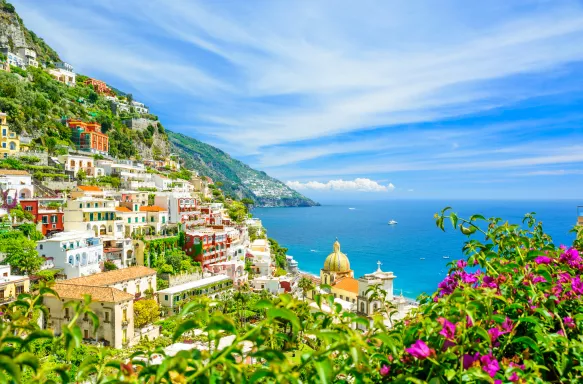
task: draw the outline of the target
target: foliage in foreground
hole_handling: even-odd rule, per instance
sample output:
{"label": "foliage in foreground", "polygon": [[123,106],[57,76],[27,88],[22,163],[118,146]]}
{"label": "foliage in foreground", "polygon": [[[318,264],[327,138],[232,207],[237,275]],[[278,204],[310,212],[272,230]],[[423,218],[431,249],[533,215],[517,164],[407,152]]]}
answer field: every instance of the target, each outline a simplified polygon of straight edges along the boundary
{"label": "foliage in foreground", "polygon": [[[79,365],[74,378],[80,380],[90,378],[97,382],[172,382],[303,383],[308,382],[491,383],[581,382],[582,337],[583,317],[581,306],[583,260],[576,248],[556,247],[532,215],[527,215],[522,225],[512,225],[495,218],[487,220],[478,214],[465,221],[447,209],[436,216],[438,226],[443,229],[448,222],[464,234],[473,237],[462,247],[467,258],[452,263],[449,273],[432,296],[421,298],[421,305],[404,321],[388,330],[378,318],[371,327],[367,320],[352,313],[343,312],[330,296],[315,296],[319,305],[327,302],[333,309],[332,313],[311,310],[305,303],[285,294],[273,300],[263,299],[254,304],[253,310],[263,313],[259,322],[238,326],[232,317],[219,311],[220,304],[206,299],[186,304],[181,314],[183,321],[176,326],[173,337],[177,341],[191,334],[194,329],[202,329],[208,340],[203,350],[180,351],[175,357],[166,357],[160,365],[149,364],[148,355],[164,352],[160,349],[135,352],[131,360],[118,361],[104,358],[105,349],[98,350]],[[1,324],[0,365],[15,378],[27,363],[32,371],[39,365],[27,352],[29,348],[25,335],[32,331],[32,324],[19,321],[18,308],[34,298],[25,297],[9,308]],[[70,344],[79,341],[73,324],[66,337],[56,339],[68,352]],[[220,339],[230,335],[235,337],[233,343],[221,350],[216,348]],[[51,372],[36,371],[35,382],[44,382]],[[364,332],[353,330],[354,322],[368,328]],[[241,358],[246,355],[254,359],[253,364],[245,364]],[[575,245],[579,246],[581,237],[579,233]]]}

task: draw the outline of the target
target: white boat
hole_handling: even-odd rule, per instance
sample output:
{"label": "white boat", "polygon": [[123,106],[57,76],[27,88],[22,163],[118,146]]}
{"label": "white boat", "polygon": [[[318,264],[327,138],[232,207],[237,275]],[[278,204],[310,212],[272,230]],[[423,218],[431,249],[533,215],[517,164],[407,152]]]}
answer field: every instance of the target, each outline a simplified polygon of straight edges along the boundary
{"label": "white boat", "polygon": [[425,260],[425,258],[420,258],[420,260]]}
{"label": "white boat", "polygon": [[350,210],[355,210],[357,208],[347,208]]}
{"label": "white boat", "polygon": [[451,257],[447,256],[443,256],[443,259],[448,259]]}
{"label": "white boat", "polygon": [[388,223],[388,225],[394,225],[398,224],[397,221],[393,220],[390,220]]}

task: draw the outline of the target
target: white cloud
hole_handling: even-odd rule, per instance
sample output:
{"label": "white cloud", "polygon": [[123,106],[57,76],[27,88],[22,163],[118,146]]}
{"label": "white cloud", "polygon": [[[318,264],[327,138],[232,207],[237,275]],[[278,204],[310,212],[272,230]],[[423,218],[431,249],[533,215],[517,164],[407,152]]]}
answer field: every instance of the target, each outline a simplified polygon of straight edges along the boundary
{"label": "white cloud", "polygon": [[303,183],[298,181],[288,181],[286,184],[291,188],[297,190],[323,190],[346,191],[375,192],[391,192],[396,188],[391,182],[387,185],[382,185],[375,181],[367,178],[357,178],[353,180],[344,180],[340,179],[336,180],[331,180],[325,183],[315,181],[311,181]]}

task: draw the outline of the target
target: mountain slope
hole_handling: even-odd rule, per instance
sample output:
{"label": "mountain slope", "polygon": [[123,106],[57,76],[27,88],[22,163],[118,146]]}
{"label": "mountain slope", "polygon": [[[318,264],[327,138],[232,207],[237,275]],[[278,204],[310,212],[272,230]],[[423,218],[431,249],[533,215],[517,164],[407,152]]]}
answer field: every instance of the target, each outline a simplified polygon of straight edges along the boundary
{"label": "mountain slope", "polygon": [[239,198],[247,197],[253,199],[259,206],[314,206],[319,204],[293,190],[280,181],[267,175],[266,173],[255,170],[240,161],[233,158],[219,149],[182,134],[167,131],[174,152],[178,154],[188,168],[196,169],[200,174],[211,177],[215,181],[223,182],[222,188],[227,195],[231,194]]}

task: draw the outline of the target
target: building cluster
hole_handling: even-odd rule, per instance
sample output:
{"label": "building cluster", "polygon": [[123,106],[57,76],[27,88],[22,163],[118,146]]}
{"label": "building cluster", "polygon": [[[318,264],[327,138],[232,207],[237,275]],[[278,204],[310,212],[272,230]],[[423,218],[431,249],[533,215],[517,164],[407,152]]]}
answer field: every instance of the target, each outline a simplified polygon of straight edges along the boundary
{"label": "building cluster", "polygon": [[[175,314],[188,301],[199,295],[216,296],[234,288],[246,285],[257,291],[266,290],[274,294],[292,291],[298,276],[297,263],[290,257],[288,261],[292,275],[275,276],[276,264],[268,241],[262,237],[251,240],[249,229],[264,234],[261,222],[255,218],[239,224],[230,218],[223,203],[212,201],[212,179],[194,174],[190,180],[173,178],[171,173],[180,170],[180,164],[174,155],[162,160],[151,159],[142,161],[113,159],[108,155],[109,141],[99,124],[70,119],[65,121],[71,132],[77,151],[49,158],[52,163],[63,168],[64,172],[77,181],[77,186],[59,191],[50,197],[41,196],[38,185],[29,172],[21,170],[0,170],[0,188],[2,192],[2,208],[0,215],[10,215],[12,209],[18,206],[31,217],[37,228],[45,237],[36,244],[37,253],[45,260],[40,270],[53,272],[56,281],[55,290],[61,299],[52,298],[47,300],[49,315],[42,319],[42,327],[58,332],[74,316],[69,302],[78,301],[91,294],[93,309],[102,325],[96,333],[88,320],[79,319],[85,341],[120,348],[134,343],[145,335],[156,337],[156,327],[145,331],[134,326],[134,301],[150,297],[158,302],[164,315]],[[200,265],[199,272],[165,276],[169,287],[158,290],[157,271],[151,268],[148,244],[159,239],[183,238],[177,245],[192,261]],[[2,267],[5,301],[14,300],[18,294],[29,290],[29,276],[11,276],[10,266]],[[116,189],[97,186],[91,180],[105,176],[115,176],[121,184]]]}

